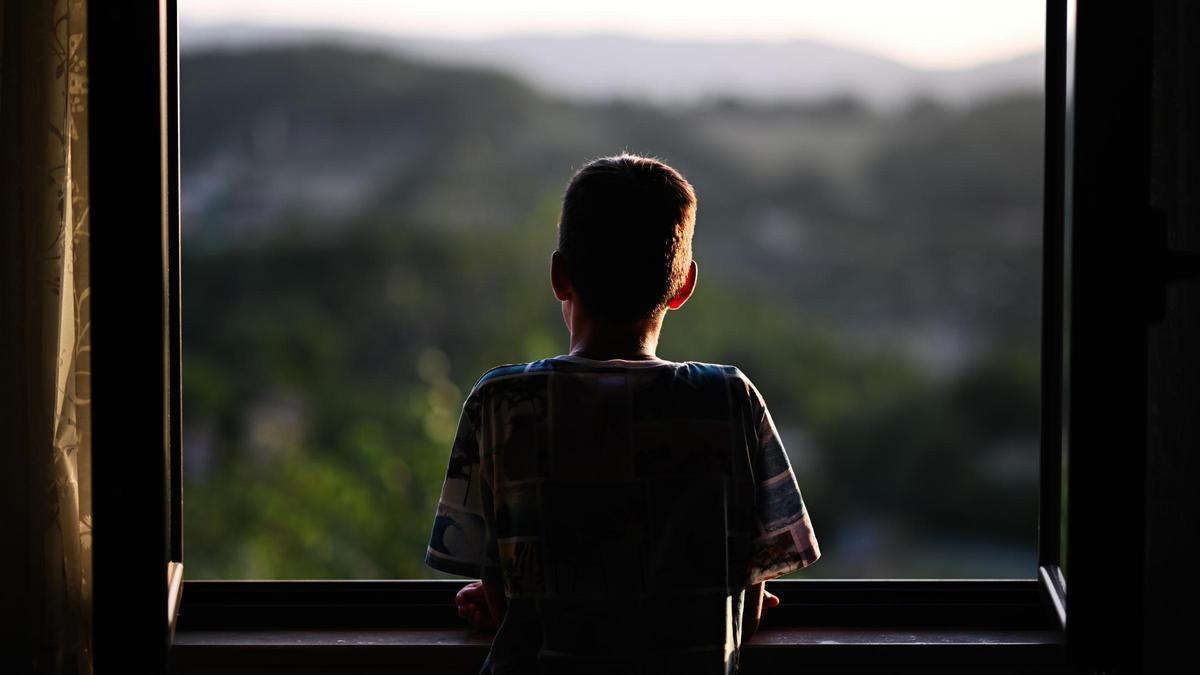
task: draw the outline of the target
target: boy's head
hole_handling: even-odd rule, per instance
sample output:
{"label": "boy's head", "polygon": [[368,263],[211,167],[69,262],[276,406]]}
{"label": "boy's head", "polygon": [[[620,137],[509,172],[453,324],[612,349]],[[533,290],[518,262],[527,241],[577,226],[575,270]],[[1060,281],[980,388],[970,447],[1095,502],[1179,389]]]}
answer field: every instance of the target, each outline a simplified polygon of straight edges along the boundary
{"label": "boy's head", "polygon": [[692,259],[692,240],[697,202],[693,188],[678,171],[653,158],[624,154],[592,160],[574,175],[565,191],[559,225],[558,247],[571,285],[588,311],[602,319],[620,324],[648,319],[664,309],[685,284]]}

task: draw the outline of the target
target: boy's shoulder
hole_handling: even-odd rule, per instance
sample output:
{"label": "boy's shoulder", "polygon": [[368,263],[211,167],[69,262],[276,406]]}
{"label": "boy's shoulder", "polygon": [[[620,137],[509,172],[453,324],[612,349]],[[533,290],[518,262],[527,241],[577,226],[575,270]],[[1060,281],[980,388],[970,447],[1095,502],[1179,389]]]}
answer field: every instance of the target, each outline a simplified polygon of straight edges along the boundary
{"label": "boy's shoulder", "polygon": [[647,363],[627,363],[623,365],[615,365],[611,362],[598,362],[585,359],[573,359],[556,356],[533,361],[498,365],[487,370],[478,378],[470,392],[471,396],[505,382],[511,383],[531,376],[538,376],[553,372],[624,372],[669,370],[675,378],[691,380],[718,375],[757,398],[759,394],[748,376],[739,367],[728,364],[699,361],[669,361],[663,360]]}
{"label": "boy's shoulder", "polygon": [[518,381],[532,375],[540,374],[552,369],[552,364],[547,363],[552,359],[543,359],[536,361],[505,364],[492,367],[481,374],[469,392],[469,397],[473,397],[485,389],[491,389],[500,384]]}
{"label": "boy's shoulder", "polygon": [[472,391],[476,390],[485,384],[498,381],[507,378],[525,373],[531,364],[529,363],[513,363],[495,366],[482,373],[472,388]]}

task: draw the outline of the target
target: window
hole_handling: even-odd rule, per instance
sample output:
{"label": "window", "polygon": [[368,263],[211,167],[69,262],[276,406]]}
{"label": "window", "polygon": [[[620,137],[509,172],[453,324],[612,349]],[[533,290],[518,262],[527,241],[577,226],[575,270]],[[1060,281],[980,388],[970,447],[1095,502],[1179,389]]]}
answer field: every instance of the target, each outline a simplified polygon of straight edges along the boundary
{"label": "window", "polygon": [[[547,38],[447,41],[491,16],[481,6],[452,12],[456,33],[346,33],[334,41],[310,27],[184,23],[181,58],[184,405],[189,555],[193,578],[408,578],[434,575],[413,552],[422,551],[463,392],[490,365],[554,355],[565,349],[565,335],[544,279],[558,201],[572,164],[622,148],[662,156],[693,179],[701,198],[695,248],[704,273],[697,297],[665,324],[660,355],[737,364],[759,384],[779,422],[827,555],[805,578],[1035,578],[1037,542],[1043,89],[1041,6],[1004,3],[953,14],[914,2],[907,30],[884,31],[891,17],[799,3],[782,18],[747,23],[743,44],[703,42],[722,15],[696,8],[691,28],[637,12],[641,36],[572,37],[577,24],[551,25]],[[916,52],[939,34],[970,32],[993,53]],[[847,23],[864,23],[896,44],[886,59],[860,47],[868,32],[836,37]],[[816,25],[807,41],[781,42],[766,30],[785,22]],[[412,10],[366,11],[374,31]],[[183,19],[203,20],[213,5],[185,0]],[[269,1],[236,16],[274,22]],[[941,69],[927,72],[902,60],[920,58]],[[627,5],[608,3],[614,17],[635,15]],[[578,7],[592,27],[596,8]]]}
{"label": "window", "polygon": [[[1062,596],[1053,587],[1057,555],[1043,547],[1040,552],[1042,581],[820,581],[778,582],[786,606],[806,608],[803,616],[780,613],[779,624],[861,625],[866,607],[872,618],[887,626],[922,624],[946,626],[953,624],[1046,628],[1043,603]],[[306,626],[450,626],[454,619],[448,603],[455,582],[185,582],[183,618],[190,627]],[[178,241],[167,226],[161,239],[130,252],[113,239],[96,243],[96,259],[110,261],[93,271],[93,288],[102,291],[126,290],[129,294],[109,294],[107,304],[97,301],[95,312],[123,322],[133,339],[118,348],[114,339],[95,342],[111,346],[103,360],[111,366],[127,356],[127,375],[137,382],[163,381],[162,390],[140,392],[130,383],[120,390],[132,394],[129,405],[138,411],[146,425],[129,431],[130,442],[164,446],[179,456],[181,435],[170,431],[180,409],[179,386],[162,359],[148,359],[146,355],[167,356],[166,363],[178,365],[178,306],[168,303],[164,313],[161,291],[178,302],[178,287],[169,283]],[[162,547],[165,559],[183,558],[179,513],[178,468],[165,453],[155,472],[141,465],[130,469],[133,482],[124,501],[96,499],[98,516],[106,505],[121,504],[132,522],[140,516],[133,498],[162,497],[166,505],[156,540],[142,532],[129,536],[129,550]],[[118,45],[101,37],[122,34],[115,19],[98,10],[93,46],[94,79],[114,87],[94,101],[94,119],[117,120],[124,104],[114,92],[135,95],[149,70],[133,46]],[[101,178],[94,185],[94,209],[108,209],[109,219],[121,194],[133,197],[127,204],[148,219],[175,212],[171,202],[176,193],[169,160],[164,167],[151,161],[118,180]],[[168,158],[176,158],[170,135],[144,134],[147,126],[171,128],[171,114],[156,120],[141,118],[109,127],[141,131],[118,143],[115,134],[95,143],[93,156],[112,163],[122,152],[153,161],[165,147]],[[1037,638],[1003,654],[1052,659],[1060,657],[1057,638],[1037,632]],[[1049,2],[1048,53],[1063,55],[1065,5]],[[141,14],[123,17],[122,28],[146,35],[156,34],[160,17],[148,8]],[[164,286],[139,292],[145,260],[153,260]],[[117,87],[116,71],[98,65],[120,63],[124,59],[142,79]],[[96,570],[117,568],[116,553],[98,551]],[[1056,498],[1041,513],[1043,530],[1058,519]],[[164,53],[172,54],[174,21],[168,19]],[[1051,104],[1047,119],[1062,120],[1062,111]],[[1050,58],[1049,83],[1055,83],[1055,64],[1063,61]],[[172,69],[165,69],[165,92],[171,92]],[[108,485],[126,484],[110,469]],[[165,185],[165,190],[145,204],[140,200]],[[118,269],[112,261],[133,259],[133,263]],[[173,19],[174,3],[166,2],[166,15]],[[1049,258],[1048,269],[1062,269],[1059,262]],[[1047,231],[1056,232],[1057,222],[1049,218]],[[117,307],[114,296],[127,301],[127,307]],[[141,102],[156,103],[142,90]],[[171,96],[161,110],[170,113]],[[1073,530],[1073,541],[1087,541]],[[468,654],[463,663],[478,661]]]}

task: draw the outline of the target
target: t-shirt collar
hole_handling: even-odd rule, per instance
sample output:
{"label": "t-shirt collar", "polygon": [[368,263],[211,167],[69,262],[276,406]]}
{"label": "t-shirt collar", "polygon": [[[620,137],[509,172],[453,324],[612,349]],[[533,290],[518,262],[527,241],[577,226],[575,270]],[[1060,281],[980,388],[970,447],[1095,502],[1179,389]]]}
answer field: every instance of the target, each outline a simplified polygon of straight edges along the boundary
{"label": "t-shirt collar", "polygon": [[627,367],[644,367],[662,365],[670,362],[656,357],[652,359],[618,359],[598,360],[570,354],[564,354],[554,358],[585,364],[598,365],[609,365]]}

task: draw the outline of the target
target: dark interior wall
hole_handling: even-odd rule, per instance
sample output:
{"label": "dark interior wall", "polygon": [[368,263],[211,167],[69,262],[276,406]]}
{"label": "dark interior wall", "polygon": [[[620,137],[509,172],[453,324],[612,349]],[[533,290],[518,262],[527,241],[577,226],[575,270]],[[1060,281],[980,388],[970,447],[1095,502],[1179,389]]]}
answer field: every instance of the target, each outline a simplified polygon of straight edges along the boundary
{"label": "dark interior wall", "polygon": [[[1193,647],[1190,637],[1200,615],[1200,580],[1195,573],[1194,551],[1200,550],[1200,493],[1194,484],[1200,473],[1200,308],[1200,278],[1178,281],[1167,286],[1164,319],[1150,326],[1148,340],[1148,376],[1145,582],[1143,673],[1168,672],[1173,661],[1186,663]],[[1175,251],[1200,253],[1200,136],[1196,131],[1200,113],[1200,3],[1177,0],[1155,3],[1153,54],[1154,61],[1151,202],[1165,214],[1168,246]]]}
{"label": "dark interior wall", "polygon": [[50,522],[49,501],[36,492],[37,486],[49,484],[49,448],[53,447],[53,420],[46,416],[44,402],[53,400],[53,373],[39,367],[58,346],[43,338],[48,307],[43,298],[46,283],[53,273],[43,251],[48,250],[47,232],[56,229],[44,227],[47,176],[51,173],[47,148],[49,111],[47,87],[39,77],[47,62],[40,27],[53,24],[51,3],[0,2],[0,673],[21,673],[32,664],[50,664],[55,653],[46,593],[48,573],[42,564],[47,549],[39,545],[43,534],[33,524]]}

